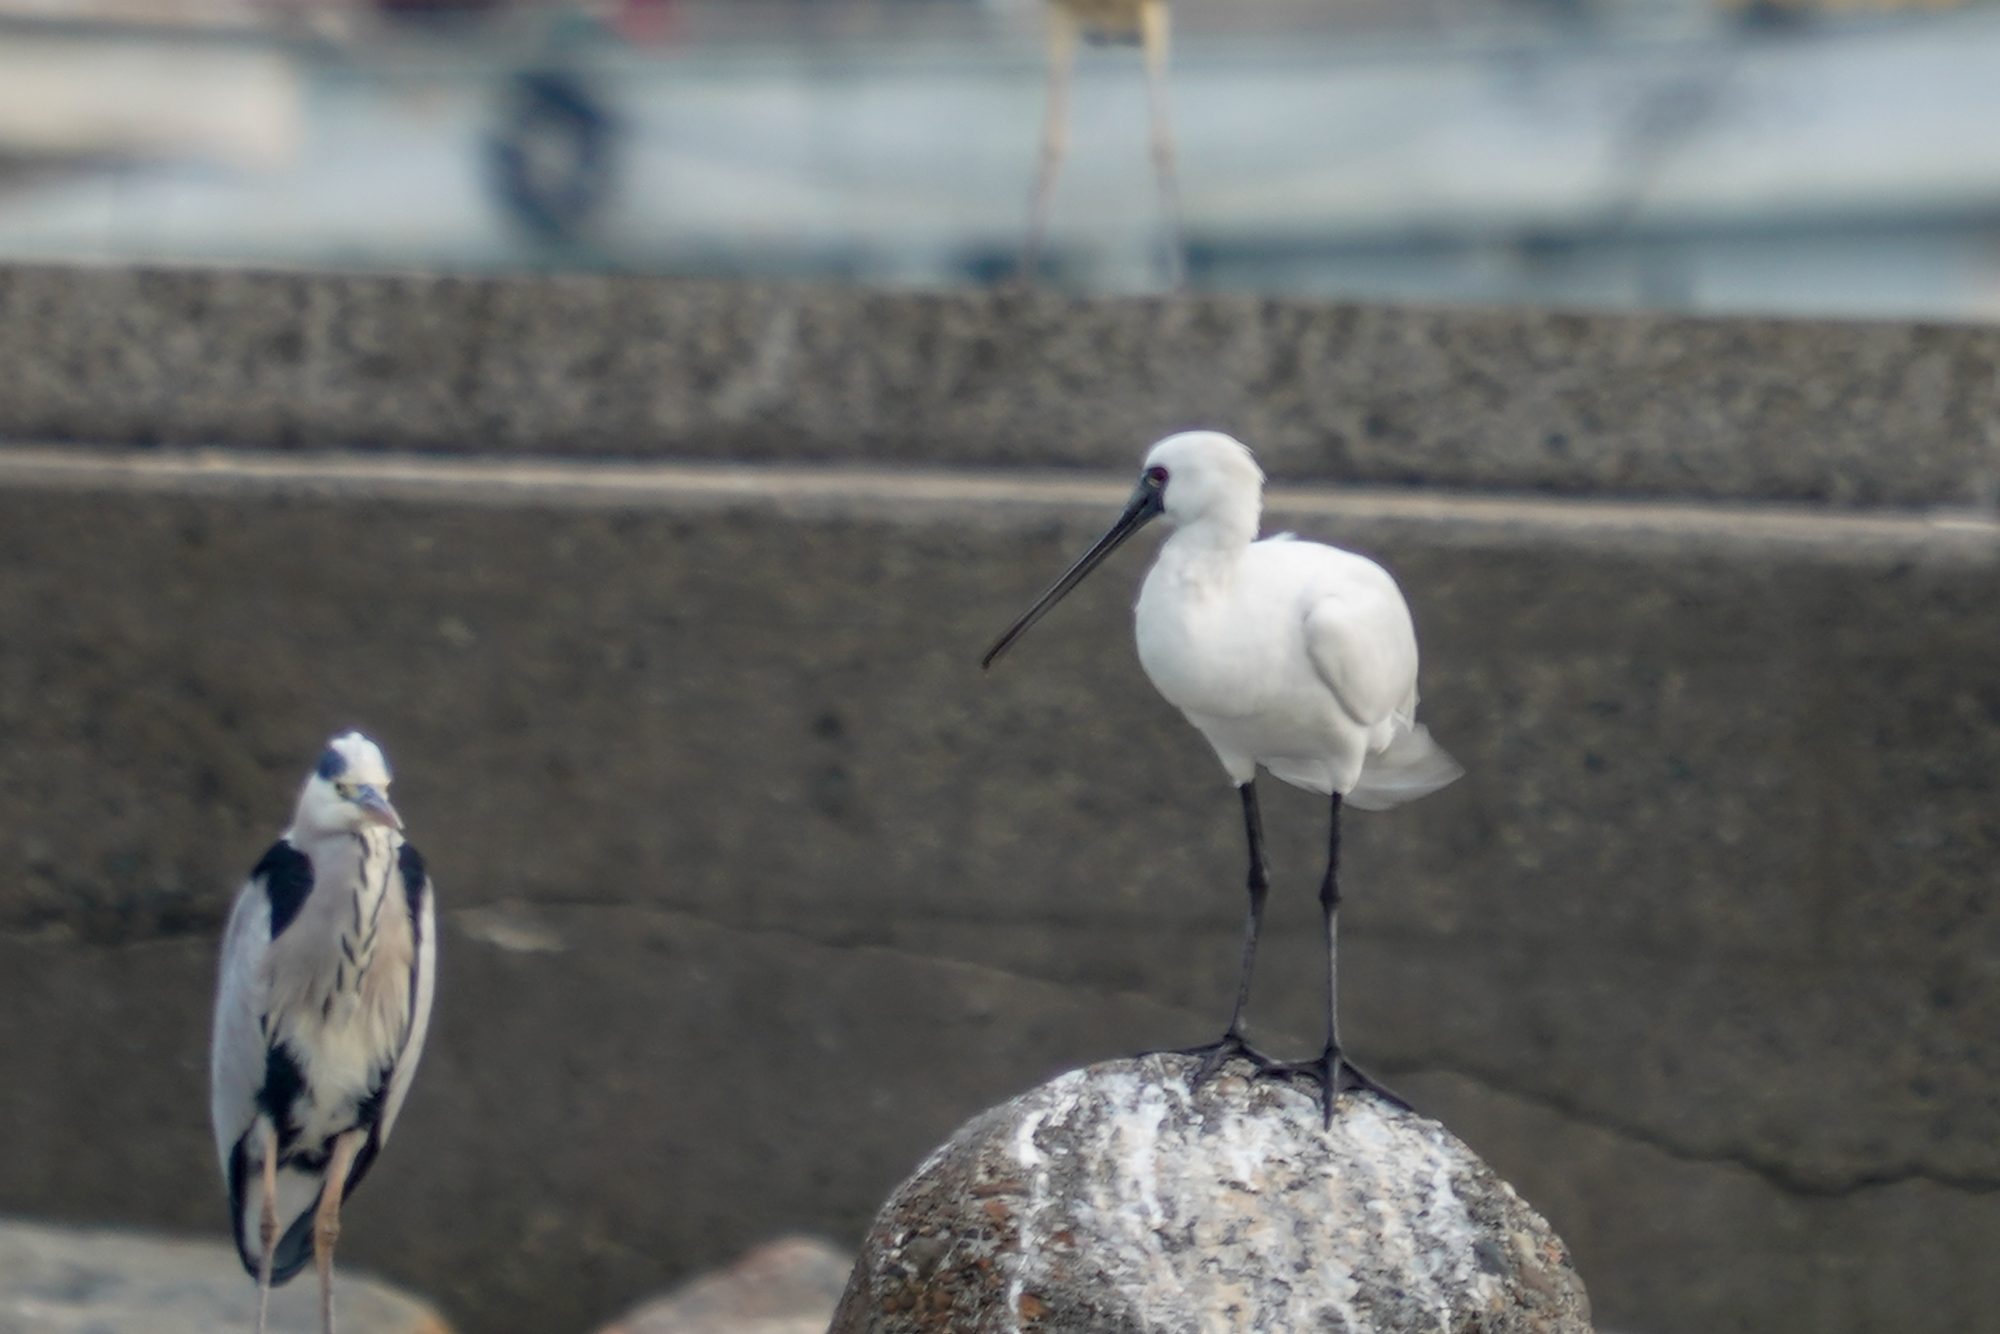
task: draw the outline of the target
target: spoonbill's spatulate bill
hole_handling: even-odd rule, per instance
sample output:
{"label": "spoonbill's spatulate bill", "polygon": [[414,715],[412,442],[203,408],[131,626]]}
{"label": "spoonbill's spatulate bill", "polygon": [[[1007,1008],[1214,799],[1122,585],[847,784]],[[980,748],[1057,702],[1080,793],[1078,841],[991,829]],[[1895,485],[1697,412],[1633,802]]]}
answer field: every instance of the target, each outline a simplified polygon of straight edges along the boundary
{"label": "spoonbill's spatulate bill", "polygon": [[[1355,553],[1286,536],[1257,541],[1263,477],[1248,448],[1227,435],[1207,431],[1178,434],[1153,445],[1133,496],[1114,526],[997,641],[982,661],[987,667],[1132,534],[1157,516],[1174,527],[1142,587],[1135,612],[1140,663],[1155,687],[1201,731],[1239,791],[1249,849],[1249,913],[1235,1006],[1223,1037],[1204,1049],[1203,1079],[1233,1055],[1245,1056],[1263,1073],[1310,1074],[1319,1082],[1327,1121],[1340,1091],[1361,1086],[1394,1098],[1344,1058],[1338,1035],[1337,917],[1340,813],[1343,803],[1376,811],[1431,793],[1463,772],[1416,720],[1418,651],[1411,615],[1396,583],[1382,567]],[[1317,1062],[1275,1063],[1249,1046],[1241,1032],[1269,879],[1254,781],[1259,765],[1284,782],[1330,797],[1332,819],[1328,858],[1320,892],[1328,962],[1326,1046]]]}
{"label": "spoonbill's spatulate bill", "polygon": [[265,1330],[270,1286],[288,1281],[312,1259],[318,1266],[323,1334],[332,1334],[332,1262],[342,1202],[368,1172],[398,1117],[424,1046],[435,980],[434,904],[424,866],[386,795],[391,779],[381,752],[367,737],[353,731],[332,740],[302,789],[291,826],[265,854],[238,895],[224,937],[212,1046],[212,1119],[239,1256],[259,1285],[258,1331]]}

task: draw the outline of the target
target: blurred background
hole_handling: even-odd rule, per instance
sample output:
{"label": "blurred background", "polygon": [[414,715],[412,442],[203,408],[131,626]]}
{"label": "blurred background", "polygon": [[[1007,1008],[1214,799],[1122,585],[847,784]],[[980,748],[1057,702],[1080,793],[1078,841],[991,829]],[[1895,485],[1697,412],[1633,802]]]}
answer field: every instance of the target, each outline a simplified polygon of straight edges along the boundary
{"label": "blurred background", "polygon": [[[1039,132],[1044,64],[1043,0],[3,0],[0,20],[0,256],[818,277],[928,286],[986,282],[1013,271]],[[2000,121],[2000,4],[1957,0],[1177,0],[1171,84],[1193,287],[1293,295],[1980,319],[2000,304],[2000,146],[1987,128]],[[1048,262],[1064,284],[1098,292],[1157,287],[1162,237],[1152,198],[1140,60],[1129,48],[1087,47],[1078,69],[1070,156],[1058,191]]]}
{"label": "blurred background", "polygon": [[[1138,50],[1084,43],[1038,285],[1016,284],[1043,126],[1049,16],[1041,0],[0,0],[0,1319],[118,1289],[73,1252],[21,1279],[14,1221],[225,1237],[204,1089],[215,942],[228,904],[330,733],[358,725],[382,742],[442,904],[438,1022],[396,1140],[348,1213],[341,1256],[434,1301],[462,1334],[583,1330],[786,1231],[826,1238],[841,1265],[896,1182],[975,1113],[1079,1063],[1212,1037],[1233,989],[1242,913],[1239,817],[1213,756],[1138,671],[1129,610],[1144,556],[1122,553],[991,674],[979,653],[1117,512],[1148,441],[1196,425],[1239,434],[1273,478],[1268,524],[1380,556],[1405,586],[1424,643],[1424,717],[1468,775],[1422,803],[1347,823],[1342,1020],[1356,1056],[1467,1141],[1561,1232],[1615,1334],[1964,1334],[2000,1311],[2000,520],[2000,3],[1818,0],[1175,0],[1170,96],[1188,282],[1173,288]],[[1258,1039],[1303,1054],[1317,1035],[1319,800],[1265,784],[1276,881],[1251,1016]],[[192,1330],[242,1325],[249,1286],[223,1254]]]}

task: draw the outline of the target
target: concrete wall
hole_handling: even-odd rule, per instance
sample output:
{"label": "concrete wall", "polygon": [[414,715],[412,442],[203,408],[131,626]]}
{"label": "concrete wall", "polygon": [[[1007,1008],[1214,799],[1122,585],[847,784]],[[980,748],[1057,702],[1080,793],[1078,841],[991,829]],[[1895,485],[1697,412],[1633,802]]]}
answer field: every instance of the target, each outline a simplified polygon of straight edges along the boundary
{"label": "concrete wall", "polygon": [[496,280],[104,270],[0,269],[0,437],[127,443],[417,449],[455,452],[1129,469],[1140,443],[1191,424],[1221,423],[1256,445],[1274,477],[1581,493],[1915,505],[1991,503],[2000,493],[2000,330],[1964,327],[1625,317],[1338,306],[1238,298],[1080,301],[1048,293],[888,294],[813,288],[601,278]]}
{"label": "concrete wall", "polygon": [[[1464,395],[1462,414],[1414,414],[1413,474],[1518,485],[1504,438],[1533,436],[1580,374],[1571,357],[1526,352],[1553,326],[1621,402],[1757,435],[1688,441],[1713,494],[1968,499],[1993,446],[1957,430],[1994,383],[1987,332],[1437,314],[1200,302],[1077,307],[1095,336],[1057,364],[992,300],[692,287],[31,272],[0,276],[0,423],[0,736],[0,1211],[214,1230],[223,1224],[202,1092],[213,936],[233,885],[275,831],[324,735],[357,722],[385,742],[447,908],[439,1023],[398,1140],[351,1213],[351,1256],[438,1297],[472,1330],[571,1329],[785,1227],[852,1239],[885,1192],[962,1118],[1036,1079],[1098,1055],[1205,1039],[1225,1017],[1242,902],[1236,803],[1201,742],[1148,688],[1128,646],[1137,553],[1099,575],[989,676],[975,665],[983,646],[1113,513],[1153,418],[1116,426],[1093,400],[1144,404],[1156,365],[1290,361],[1291,378],[1234,388],[1210,420],[1264,422],[1310,485],[1277,493],[1271,521],[1385,555],[1419,611],[1428,721],[1470,773],[1434,799],[1349,823],[1345,1022],[1356,1053],[1485,1153],[1570,1240],[1605,1325],[1636,1331],[1964,1331],[2000,1304],[2000,930],[1991,901],[2000,851],[2000,528],[1983,516],[1322,488],[1305,425],[1256,410],[1357,372],[1286,343],[1310,328],[1476,330],[1508,373],[1469,389],[1458,359],[1382,353],[1364,387],[1381,401]],[[1280,1046],[1314,1042],[1317,800],[1266,785],[1278,885],[1253,1022]],[[761,455],[950,464],[904,471],[601,466],[317,453],[329,444],[718,459],[723,420]],[[723,333],[759,304],[849,339],[789,365],[763,409],[728,406]],[[1551,490],[1673,490],[1674,457],[1623,419],[1576,438],[1577,473],[1532,478]],[[247,388],[270,373],[238,321],[265,301],[320,321],[290,398]],[[566,311],[514,346],[548,373],[446,370],[448,314],[471,346],[494,347],[497,308]],[[853,366],[947,355],[983,338],[993,351],[983,417],[946,368],[890,394]],[[1833,431],[1856,347],[1887,356],[1840,459],[1780,427]],[[655,355],[586,365],[569,344],[639,347],[679,329],[681,390],[661,392]],[[378,402],[346,382],[352,325],[373,328],[386,386]],[[221,441],[209,455],[30,447],[29,434],[81,442]],[[390,401],[433,384],[444,407],[394,434]],[[1641,387],[1664,344],[1710,349],[1670,383]],[[1052,440],[1098,473],[1048,481],[1000,466],[1057,460]],[[1800,370],[1791,418],[1759,347]],[[1862,424],[1931,423],[1870,454]],[[1037,296],[1025,308],[1052,330],[1063,304]]]}

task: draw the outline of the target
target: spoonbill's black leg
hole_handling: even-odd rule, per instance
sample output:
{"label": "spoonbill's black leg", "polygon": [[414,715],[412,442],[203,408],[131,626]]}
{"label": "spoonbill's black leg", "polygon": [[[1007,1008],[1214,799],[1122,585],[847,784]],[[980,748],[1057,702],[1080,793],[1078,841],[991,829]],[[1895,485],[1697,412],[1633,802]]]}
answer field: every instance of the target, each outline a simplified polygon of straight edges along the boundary
{"label": "spoonbill's black leg", "polygon": [[1253,778],[1240,786],[1249,858],[1247,883],[1249,902],[1239,983],[1230,1021],[1224,1035],[1215,1043],[1187,1050],[1183,1053],[1204,1057],[1193,1081],[1196,1087],[1210,1078],[1233,1056],[1242,1056],[1264,1070],[1274,1063],[1249,1045],[1242,1032],[1263,913],[1269,886],[1268,868],[1264,850],[1263,833]]}
{"label": "spoonbill's black leg", "polygon": [[1338,990],[1337,927],[1340,896],[1338,876],[1340,837],[1341,793],[1332,794],[1328,860],[1320,892],[1327,961],[1327,1040],[1322,1055],[1316,1060],[1271,1066],[1270,1073],[1283,1075],[1302,1074],[1313,1078],[1320,1086],[1324,1124],[1331,1127],[1335,1102],[1342,1091],[1366,1089],[1397,1106],[1409,1109],[1407,1102],[1346,1059],[1338,1035]]}

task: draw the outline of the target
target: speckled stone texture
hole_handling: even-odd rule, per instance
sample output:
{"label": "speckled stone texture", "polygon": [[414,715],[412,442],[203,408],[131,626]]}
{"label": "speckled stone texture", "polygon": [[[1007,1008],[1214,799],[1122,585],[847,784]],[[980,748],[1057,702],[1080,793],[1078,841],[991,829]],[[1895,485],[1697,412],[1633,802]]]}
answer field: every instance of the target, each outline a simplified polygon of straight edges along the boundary
{"label": "speckled stone texture", "polygon": [[1399,308],[1229,297],[1079,300],[1049,292],[887,293],[830,287],[580,277],[478,278],[28,267],[0,271],[0,438],[649,456],[1128,468],[1143,444],[1176,428],[1221,425],[1254,444],[1274,477],[1585,493],[1832,501],[1844,505],[1979,504],[2000,492],[2000,330],[1968,327]]}
{"label": "speckled stone texture", "polygon": [[[170,1238],[135,1232],[53,1227],[0,1218],[0,1334],[213,1334],[220,1330],[250,1330],[254,1325],[257,1295],[230,1242]],[[427,1305],[388,1286],[337,1268],[334,1286],[338,1329],[344,1334],[450,1334],[450,1327]],[[319,1334],[317,1277],[310,1271],[271,1294],[270,1334]]]}
{"label": "speckled stone texture", "polygon": [[1030,1331],[1115,1331],[1119,1334],[1312,1330],[1335,1334],[1590,1334],[1589,1302],[1563,1243],[1508,1185],[1438,1123],[1370,1096],[1343,1097],[1327,1130],[1308,1090],[1270,1079],[1250,1079],[1239,1062],[1197,1091],[1189,1087],[1195,1059],[1167,1055],[1104,1063],[1069,1073],[973,1120],[928,1159],[886,1204],[866,1238],[831,1334],[1026,1334]]}

